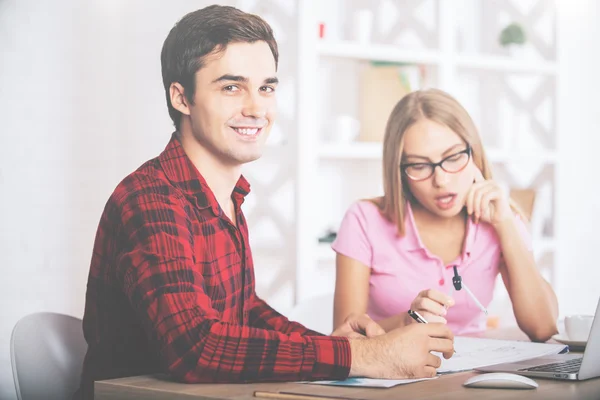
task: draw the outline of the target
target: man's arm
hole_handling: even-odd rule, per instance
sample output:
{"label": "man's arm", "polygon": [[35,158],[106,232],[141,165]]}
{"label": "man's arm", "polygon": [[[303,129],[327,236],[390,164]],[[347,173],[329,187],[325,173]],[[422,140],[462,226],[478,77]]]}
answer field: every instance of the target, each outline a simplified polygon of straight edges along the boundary
{"label": "man's arm", "polygon": [[287,334],[297,333],[304,336],[323,336],[323,334],[309,329],[297,322],[290,321],[285,317],[271,307],[254,293],[252,307],[249,313],[250,325],[257,328],[268,329]]}
{"label": "man's arm", "polygon": [[212,306],[210,297],[206,294],[204,277],[194,266],[194,243],[190,243],[192,236],[190,218],[179,200],[165,194],[140,195],[121,206],[121,217],[129,250],[118,259],[118,277],[151,342],[157,349],[167,370],[177,379],[187,382],[235,382],[276,380],[343,379],[348,376],[351,364],[350,344],[347,338],[319,336],[305,336],[293,331],[287,334],[273,330],[242,326],[222,322],[219,314]]}

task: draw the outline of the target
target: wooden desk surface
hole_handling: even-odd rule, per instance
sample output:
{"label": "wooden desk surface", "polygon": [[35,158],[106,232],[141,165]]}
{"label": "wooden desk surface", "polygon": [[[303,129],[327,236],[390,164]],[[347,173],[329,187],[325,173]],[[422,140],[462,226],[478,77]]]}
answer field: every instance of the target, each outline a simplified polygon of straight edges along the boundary
{"label": "wooden desk surface", "polygon": [[[173,382],[166,376],[161,374],[123,378],[95,382],[95,399],[102,400],[125,399],[173,400],[208,399],[256,399],[253,395],[254,391],[284,391],[319,395],[342,396],[351,399],[432,399],[441,399],[445,400],[474,398],[497,399],[596,399],[600,399],[600,378],[577,382],[551,380],[535,378],[540,387],[533,390],[482,389],[466,388],[462,385],[465,380],[477,374],[472,371],[441,376],[434,380],[419,382],[387,389],[379,388],[338,387],[292,383],[228,384],[185,384]],[[479,336],[518,340],[526,338],[523,334],[514,330],[495,330]]]}

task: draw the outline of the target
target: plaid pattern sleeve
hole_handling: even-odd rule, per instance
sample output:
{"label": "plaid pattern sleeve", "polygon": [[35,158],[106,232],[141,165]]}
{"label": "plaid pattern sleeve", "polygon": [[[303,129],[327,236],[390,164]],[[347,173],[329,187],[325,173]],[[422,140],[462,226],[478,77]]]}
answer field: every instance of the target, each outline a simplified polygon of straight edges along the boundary
{"label": "plaid pattern sleeve", "polygon": [[158,157],[147,162],[120,183],[110,198],[101,217],[95,240],[87,286],[83,328],[88,347],[84,362],[80,388],[75,398],[92,399],[95,380],[165,372],[184,382],[227,382],[343,379],[349,374],[351,362],[350,345],[346,338],[322,336],[286,319],[256,296],[253,263],[246,222],[240,206],[251,188],[242,176],[232,194],[235,210],[235,224],[224,214],[208,185],[191,162],[174,134],[165,151]]}
{"label": "plaid pattern sleeve", "polygon": [[[199,244],[189,241],[195,234],[190,230],[190,213],[168,196],[154,194],[150,196],[138,196],[123,207],[122,218],[126,239],[131,245],[130,250],[122,256],[119,263],[118,276],[133,307],[150,337],[150,342],[155,344],[168,371],[175,377],[186,382],[235,382],[276,380],[335,379],[348,377],[350,362],[349,342],[344,338],[317,336],[303,336],[297,332],[298,327],[289,323],[285,323],[265,306],[257,308],[263,310],[256,318],[268,318],[263,326],[272,330],[251,327],[221,321],[221,313],[212,307],[213,301],[207,293],[209,284],[194,266]],[[219,233],[207,228],[203,233],[207,242],[215,241]]]}
{"label": "plaid pattern sleeve", "polygon": [[270,329],[287,334],[298,333],[301,335],[316,336],[324,336],[320,333],[309,329],[297,322],[290,321],[285,317],[271,307],[263,300],[259,297],[255,295],[250,314],[250,324],[253,326],[266,329]]}

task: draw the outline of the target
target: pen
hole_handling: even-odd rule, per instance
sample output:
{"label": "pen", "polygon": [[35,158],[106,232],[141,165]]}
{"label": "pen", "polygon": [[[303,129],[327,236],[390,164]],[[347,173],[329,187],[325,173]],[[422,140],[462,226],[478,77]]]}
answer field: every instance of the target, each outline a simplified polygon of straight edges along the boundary
{"label": "pen", "polygon": [[[410,310],[409,308],[408,312],[409,316],[410,316],[415,320],[420,323],[428,323],[427,320],[423,317],[416,311]],[[454,349],[454,354],[456,354],[456,352]]]}
{"label": "pen", "polygon": [[301,393],[285,392],[276,392],[258,391],[254,391],[254,397],[263,398],[283,399],[296,400],[362,400],[358,399],[336,396],[314,395]]}
{"label": "pen", "polygon": [[408,310],[408,314],[416,321],[420,323],[429,323],[417,312],[412,310]]}
{"label": "pen", "polygon": [[488,311],[487,310],[479,301],[475,296],[470,290],[467,285],[463,282],[461,286],[465,289],[472,299],[476,304],[485,314],[486,315],[488,315]]}
{"label": "pen", "polygon": [[458,291],[464,288],[467,293],[481,310],[488,316],[488,311],[478,300],[468,287],[462,280],[462,277],[458,273],[456,264],[453,267],[454,272],[454,276],[452,280],[454,288]]}

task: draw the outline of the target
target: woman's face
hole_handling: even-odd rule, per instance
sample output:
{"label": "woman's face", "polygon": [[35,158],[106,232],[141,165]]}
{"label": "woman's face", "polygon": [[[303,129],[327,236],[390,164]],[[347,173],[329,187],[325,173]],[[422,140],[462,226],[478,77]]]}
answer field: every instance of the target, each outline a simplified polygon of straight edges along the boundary
{"label": "woman's face", "polygon": [[[449,128],[427,119],[421,119],[413,125],[405,132],[404,143],[404,150],[401,160],[403,178],[407,183],[414,198],[426,209],[437,216],[449,218],[455,216],[460,213],[465,203],[466,196],[474,181],[476,167],[466,151],[469,147],[462,138]],[[443,165],[434,168],[431,164],[443,161]]]}

